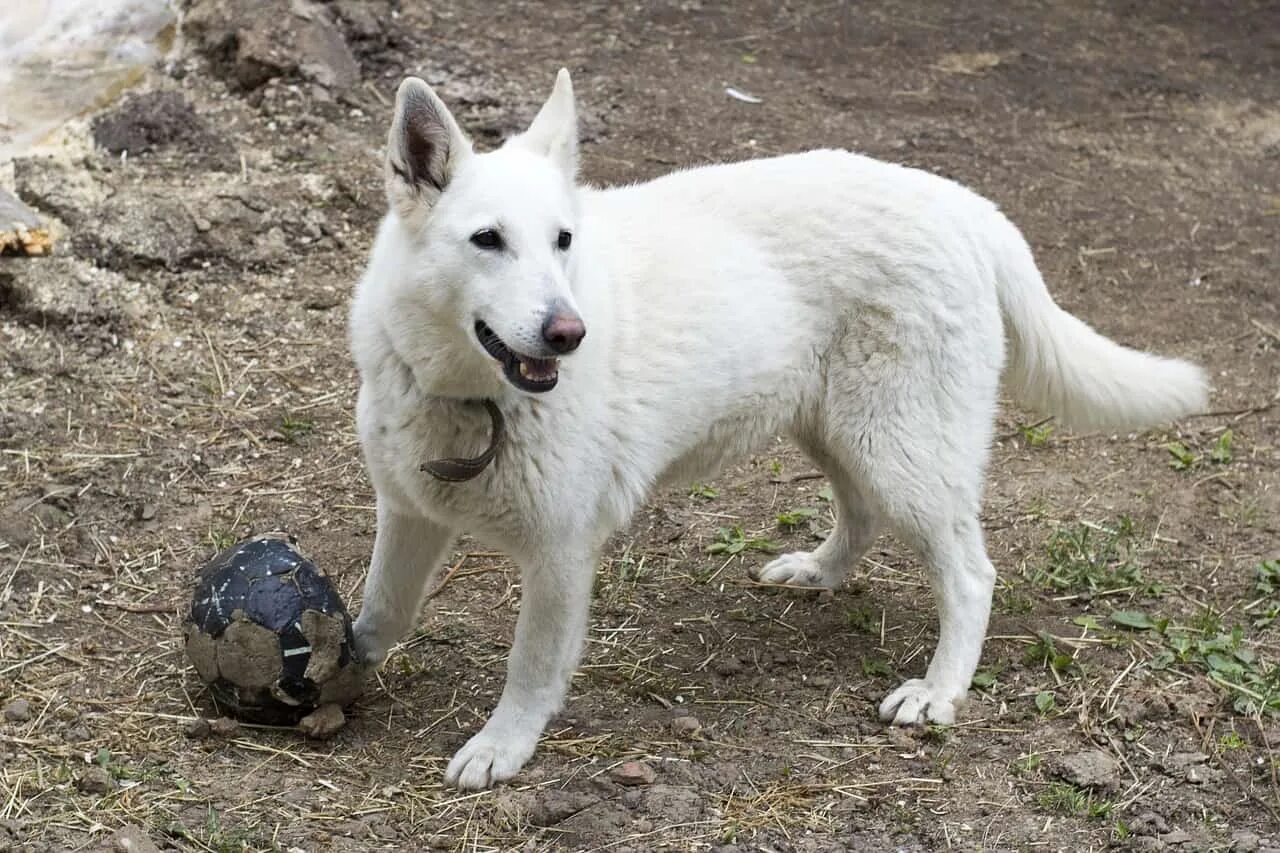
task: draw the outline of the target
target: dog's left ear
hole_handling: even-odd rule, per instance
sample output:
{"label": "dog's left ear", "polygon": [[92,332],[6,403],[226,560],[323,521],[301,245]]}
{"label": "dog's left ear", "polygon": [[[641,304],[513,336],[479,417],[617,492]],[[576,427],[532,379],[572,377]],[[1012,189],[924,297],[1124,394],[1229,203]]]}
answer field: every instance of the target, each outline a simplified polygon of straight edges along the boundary
{"label": "dog's left ear", "polygon": [[575,101],[572,84],[568,70],[563,68],[558,72],[552,93],[540,110],[527,131],[514,139],[520,145],[550,158],[571,178],[576,176],[578,155],[578,139]]}

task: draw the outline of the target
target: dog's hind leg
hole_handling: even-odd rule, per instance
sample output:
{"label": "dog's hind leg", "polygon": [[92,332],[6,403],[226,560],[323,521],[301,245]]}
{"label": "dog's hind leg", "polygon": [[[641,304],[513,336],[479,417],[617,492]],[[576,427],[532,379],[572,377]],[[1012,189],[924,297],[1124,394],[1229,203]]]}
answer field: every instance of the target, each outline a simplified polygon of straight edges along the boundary
{"label": "dog's hind leg", "polygon": [[750,575],[761,583],[833,589],[840,585],[849,569],[858,562],[874,541],[881,527],[880,515],[864,498],[851,472],[837,461],[835,456],[819,449],[810,441],[800,440],[809,455],[827,475],[831,485],[836,511],[836,527],[813,552],[798,551],[785,554],[761,568],[751,568]]}

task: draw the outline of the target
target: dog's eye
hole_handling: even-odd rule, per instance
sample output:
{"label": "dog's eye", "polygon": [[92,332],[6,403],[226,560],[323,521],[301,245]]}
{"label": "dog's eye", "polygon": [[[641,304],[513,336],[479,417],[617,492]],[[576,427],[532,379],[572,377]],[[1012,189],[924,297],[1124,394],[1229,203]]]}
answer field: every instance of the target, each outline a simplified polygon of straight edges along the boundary
{"label": "dog's eye", "polygon": [[473,234],[470,238],[470,242],[477,247],[488,250],[498,250],[502,249],[504,244],[501,236],[495,229],[483,229]]}
{"label": "dog's eye", "polygon": [[561,230],[558,235],[557,244],[557,248],[562,251],[567,251],[570,247],[572,240],[572,234],[567,230]]}

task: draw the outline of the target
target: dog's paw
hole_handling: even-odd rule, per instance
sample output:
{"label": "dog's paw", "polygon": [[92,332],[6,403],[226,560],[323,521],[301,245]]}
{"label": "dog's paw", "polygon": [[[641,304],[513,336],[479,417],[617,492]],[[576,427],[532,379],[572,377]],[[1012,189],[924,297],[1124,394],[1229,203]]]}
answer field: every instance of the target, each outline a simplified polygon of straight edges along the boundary
{"label": "dog's paw", "polygon": [[951,691],[934,686],[924,679],[910,679],[884,699],[879,708],[879,715],[882,720],[898,726],[919,725],[930,723],[949,725],[955,722],[957,707],[964,702],[964,694],[958,697]]}
{"label": "dog's paw", "polygon": [[809,552],[792,552],[779,557],[761,568],[751,568],[748,573],[760,583],[777,584],[800,587],[809,587],[832,589],[836,584],[824,571],[819,561]]}
{"label": "dog's paw", "polygon": [[488,726],[475,735],[454,755],[445,772],[445,783],[463,790],[479,790],[514,777],[534,753],[537,738],[509,733],[490,733]]}
{"label": "dog's paw", "polygon": [[363,617],[358,618],[353,626],[354,647],[353,655],[357,662],[372,668],[380,666],[385,660],[388,654],[390,645],[379,638],[377,632]]}

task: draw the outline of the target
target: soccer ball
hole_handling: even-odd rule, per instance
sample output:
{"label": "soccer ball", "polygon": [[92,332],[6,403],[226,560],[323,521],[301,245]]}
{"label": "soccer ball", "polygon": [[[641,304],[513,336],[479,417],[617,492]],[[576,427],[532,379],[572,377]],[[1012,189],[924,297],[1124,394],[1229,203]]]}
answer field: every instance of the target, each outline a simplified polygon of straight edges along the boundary
{"label": "soccer ball", "polygon": [[351,619],[333,584],[297,548],[293,539],[283,534],[266,534],[234,545],[218,554],[201,570],[184,626],[185,652],[221,709],[249,722],[292,724],[321,704],[347,705],[361,693],[364,670],[355,660]]}

